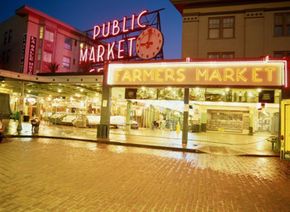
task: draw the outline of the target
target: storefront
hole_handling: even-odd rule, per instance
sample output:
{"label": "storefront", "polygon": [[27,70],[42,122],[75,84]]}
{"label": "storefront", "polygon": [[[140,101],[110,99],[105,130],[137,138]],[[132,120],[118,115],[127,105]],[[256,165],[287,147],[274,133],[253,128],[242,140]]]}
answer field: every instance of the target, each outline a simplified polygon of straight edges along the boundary
{"label": "storefront", "polygon": [[[109,63],[105,75],[103,88],[108,92],[103,92],[101,126],[109,125],[108,111],[112,110],[116,97],[115,93],[123,89],[125,99],[117,99],[127,105],[126,121],[136,121],[140,128],[167,130],[168,131],[182,131],[182,142],[186,143],[191,134],[211,132],[254,135],[260,132],[277,135],[279,131],[279,116],[281,96],[281,89],[287,85],[286,76],[286,62],[282,60],[263,60],[225,61],[175,61],[153,62]],[[105,129],[104,134],[97,135],[104,138],[109,134]],[[151,133],[152,137],[156,131]]]}

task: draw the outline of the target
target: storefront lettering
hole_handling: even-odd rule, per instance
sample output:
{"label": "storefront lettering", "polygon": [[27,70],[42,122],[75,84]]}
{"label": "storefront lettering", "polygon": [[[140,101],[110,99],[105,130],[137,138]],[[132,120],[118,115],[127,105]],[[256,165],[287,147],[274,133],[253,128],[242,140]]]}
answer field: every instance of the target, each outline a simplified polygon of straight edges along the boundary
{"label": "storefront lettering", "polygon": [[171,69],[156,69],[152,70],[140,69],[135,69],[131,70],[120,70],[116,72],[115,79],[116,81],[134,83],[148,81],[152,81],[160,83],[173,82],[183,82],[185,79],[185,70],[183,69],[179,69],[175,70]]}
{"label": "storefront lettering", "polygon": [[168,65],[164,66],[165,64],[153,66],[149,64],[147,68],[144,64],[140,67],[137,65],[125,67],[109,69],[108,76],[108,84],[115,85],[135,85],[139,86],[144,85],[198,85],[279,85],[279,86],[283,85],[284,69],[284,63],[271,64],[261,63],[246,65],[232,65],[235,63],[212,66],[214,65],[208,65],[197,63],[199,64],[190,66],[188,64],[177,66],[178,65],[172,66]]}

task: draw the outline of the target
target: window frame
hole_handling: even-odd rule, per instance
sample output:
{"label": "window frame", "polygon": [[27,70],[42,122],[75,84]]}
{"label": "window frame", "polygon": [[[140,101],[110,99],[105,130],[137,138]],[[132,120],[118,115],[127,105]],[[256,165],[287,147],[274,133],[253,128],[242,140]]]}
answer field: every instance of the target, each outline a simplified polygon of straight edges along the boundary
{"label": "window frame", "polygon": [[[274,51],[273,53],[273,57],[276,58],[290,57],[290,50],[286,50],[284,51]],[[280,57],[276,56],[279,54],[283,56]]]}
{"label": "window frame", "polygon": [[55,33],[53,31],[49,30],[46,29],[44,33],[44,40],[50,42],[52,42],[53,43],[55,38],[53,37],[55,37]]}
{"label": "window frame", "polygon": [[[68,37],[65,37],[64,42],[64,49],[72,51],[73,43],[73,39]],[[65,42],[68,41],[69,39],[70,43]]]}
{"label": "window frame", "polygon": [[[273,31],[274,37],[289,37],[290,35],[290,31],[288,35],[287,31],[287,26],[289,26],[290,28],[290,21],[288,24],[287,21],[287,16],[289,16],[289,21],[290,19],[290,12],[284,12],[280,13],[275,13],[274,16],[274,26]],[[276,22],[276,18],[279,16],[283,17],[282,18],[282,24],[277,24]],[[276,27],[282,27],[282,33],[281,35],[277,34],[276,33]]]}
{"label": "window frame", "polygon": [[[207,58],[210,59],[231,59],[235,58],[235,52],[233,51],[227,51],[225,52],[208,52],[207,54]],[[212,53],[213,56],[214,54],[218,56],[218,57],[211,58],[209,57]],[[232,57],[222,57],[225,55],[232,55]]]}
{"label": "window frame", "polygon": [[[208,39],[212,40],[223,39],[231,39],[235,38],[235,16],[221,16],[219,17],[209,17],[208,20]],[[234,21],[233,22],[232,27],[224,27],[224,20],[230,18]],[[211,28],[210,25],[210,21],[213,20],[219,20],[219,27],[217,28]],[[224,37],[224,30],[227,29],[232,29],[233,31],[232,36],[230,37]],[[218,29],[218,37],[216,38],[211,38],[210,35],[210,31],[216,29]]]}
{"label": "window frame", "polygon": [[[71,58],[67,56],[63,56],[62,63],[62,67],[66,69],[70,69],[71,67]],[[68,59],[69,61],[70,62],[64,61],[64,59]]]}
{"label": "window frame", "polygon": [[[52,53],[45,51],[43,51],[42,57],[42,61],[47,63],[51,63],[52,61]],[[48,55],[50,55],[50,61],[48,61],[46,60]]]}

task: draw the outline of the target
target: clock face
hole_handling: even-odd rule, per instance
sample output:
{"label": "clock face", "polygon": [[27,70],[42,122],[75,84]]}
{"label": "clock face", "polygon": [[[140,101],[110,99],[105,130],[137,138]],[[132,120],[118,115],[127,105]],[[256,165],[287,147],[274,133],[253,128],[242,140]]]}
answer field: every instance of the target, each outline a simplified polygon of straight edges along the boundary
{"label": "clock face", "polygon": [[158,29],[150,27],[143,31],[138,37],[136,41],[136,52],[139,57],[143,59],[150,59],[154,57],[159,53],[162,48],[163,42],[163,38],[162,34]]}

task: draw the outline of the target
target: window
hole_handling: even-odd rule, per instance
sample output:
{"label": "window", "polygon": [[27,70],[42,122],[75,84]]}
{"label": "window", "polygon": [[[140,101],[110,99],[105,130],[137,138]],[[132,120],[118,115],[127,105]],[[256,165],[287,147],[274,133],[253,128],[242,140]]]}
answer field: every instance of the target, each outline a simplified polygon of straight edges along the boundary
{"label": "window", "polygon": [[278,36],[276,37],[283,36],[290,36],[290,13],[276,13],[274,19],[274,36]]}
{"label": "window", "polygon": [[72,39],[70,38],[65,38],[64,44],[64,48],[68,50],[72,50]]}
{"label": "window", "polygon": [[276,58],[290,57],[290,51],[276,51],[273,53],[273,57]]}
{"label": "window", "polygon": [[50,31],[46,30],[45,33],[45,40],[52,42],[54,41],[54,33]]}
{"label": "window", "polygon": [[209,52],[208,54],[208,58],[211,59],[229,59],[234,58],[234,52]]}
{"label": "window", "polygon": [[71,58],[67,57],[63,57],[62,65],[64,69],[65,68],[70,69]]}
{"label": "window", "polygon": [[209,39],[216,39],[233,38],[234,36],[234,27],[235,21],[234,17],[218,17],[216,18],[209,18],[208,21],[208,35]]}
{"label": "window", "polygon": [[48,52],[44,51],[43,54],[43,61],[49,63],[53,62],[52,61],[52,54]]}
{"label": "window", "polygon": [[4,46],[8,41],[8,33],[7,30],[4,34],[4,42],[3,40]]}
{"label": "window", "polygon": [[8,35],[8,43],[12,42],[12,34],[13,32],[10,28]]}

